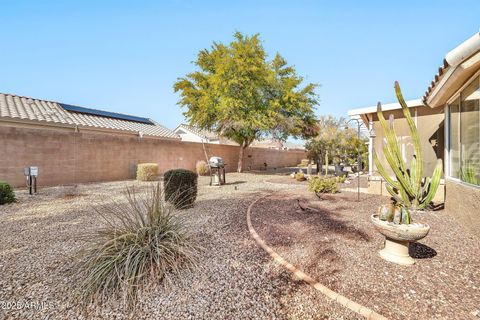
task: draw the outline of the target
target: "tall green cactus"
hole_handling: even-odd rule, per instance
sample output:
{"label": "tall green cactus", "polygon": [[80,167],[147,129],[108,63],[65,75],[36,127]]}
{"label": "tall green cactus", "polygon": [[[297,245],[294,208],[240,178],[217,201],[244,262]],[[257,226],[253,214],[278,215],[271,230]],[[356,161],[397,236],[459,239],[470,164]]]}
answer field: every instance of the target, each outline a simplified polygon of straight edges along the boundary
{"label": "tall green cactus", "polygon": [[394,119],[392,114],[388,123],[385,119],[379,102],[377,106],[377,114],[385,135],[386,143],[383,147],[384,156],[395,175],[395,179],[392,179],[380,161],[376,153],[373,153],[374,161],[378,171],[387,183],[386,188],[396,202],[407,208],[416,210],[425,208],[432,200],[439,186],[442,173],[442,160],[438,159],[435,169],[431,178],[427,177],[423,177],[423,161],[420,140],[416,126],[412,118],[408,107],[403,98],[399,84],[395,81],[395,90],[397,98],[401,106],[409,128],[414,147],[414,153],[409,169],[402,158],[398,139],[394,129]]}

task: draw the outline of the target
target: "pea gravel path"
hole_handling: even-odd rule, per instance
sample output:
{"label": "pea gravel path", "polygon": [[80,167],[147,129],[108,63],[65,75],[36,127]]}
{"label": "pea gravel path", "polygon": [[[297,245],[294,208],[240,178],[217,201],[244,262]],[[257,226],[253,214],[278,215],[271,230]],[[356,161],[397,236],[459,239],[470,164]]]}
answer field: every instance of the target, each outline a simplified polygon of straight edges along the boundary
{"label": "pea gravel path", "polygon": [[[90,207],[106,199],[121,198],[121,193],[127,185],[135,185],[141,188],[149,184],[130,181],[78,185],[78,187],[63,187],[41,188],[38,195],[31,197],[24,191],[17,192],[18,203],[0,207],[0,303],[4,305],[0,310],[0,319],[294,319],[357,319],[358,316],[329,301],[301,282],[291,279],[289,274],[270,260],[251,238],[246,225],[245,212],[251,201],[265,190],[273,191],[290,188],[279,186],[268,185],[263,182],[270,175],[238,174],[227,174],[228,185],[218,188],[208,186],[208,178],[202,176],[199,181],[199,194],[195,207],[184,211],[205,250],[201,257],[200,267],[193,272],[185,272],[180,281],[167,290],[160,287],[144,299],[133,313],[123,309],[112,303],[101,306],[91,305],[84,308],[75,303],[73,292],[80,279],[71,275],[74,264],[72,257],[81,247],[79,236],[98,227],[100,221]],[[15,310],[23,302],[23,308]]]}

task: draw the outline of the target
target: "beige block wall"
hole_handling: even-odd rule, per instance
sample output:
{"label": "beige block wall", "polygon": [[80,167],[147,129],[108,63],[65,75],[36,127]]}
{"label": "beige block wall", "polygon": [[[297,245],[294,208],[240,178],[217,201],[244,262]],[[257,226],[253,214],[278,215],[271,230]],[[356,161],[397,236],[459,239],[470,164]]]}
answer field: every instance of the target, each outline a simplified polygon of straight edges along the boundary
{"label": "beige block wall", "polygon": [[[70,128],[60,128],[46,127],[42,128],[26,127],[20,127],[2,124],[0,128],[0,180],[5,180],[18,187],[26,185],[23,173],[23,168],[33,165],[39,166],[38,185],[43,186],[102,181],[109,181],[135,178],[136,164],[144,162],[154,162],[159,164],[159,174],[174,168],[183,168],[194,170],[197,160],[205,160],[202,144],[197,143],[136,137],[132,135],[123,135],[83,131],[76,133]],[[303,151],[290,151],[255,148],[246,148],[244,158],[244,169],[258,169],[263,168],[265,162],[270,167],[278,167],[293,166],[299,163],[307,154]],[[208,144],[209,157],[215,155],[223,158],[227,164],[226,171],[235,171],[238,158],[239,147],[235,146]]]}

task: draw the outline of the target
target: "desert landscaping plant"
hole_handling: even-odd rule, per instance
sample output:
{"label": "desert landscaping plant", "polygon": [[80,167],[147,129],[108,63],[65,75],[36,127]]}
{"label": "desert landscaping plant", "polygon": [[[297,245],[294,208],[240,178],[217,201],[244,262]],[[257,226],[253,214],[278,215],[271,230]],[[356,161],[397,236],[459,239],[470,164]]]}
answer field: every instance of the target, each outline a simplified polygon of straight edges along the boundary
{"label": "desert landscaping plant", "polygon": [[177,208],[181,209],[191,207],[195,201],[197,196],[197,185],[198,175],[194,172],[184,169],[176,169],[165,172],[164,176],[165,186],[165,200],[169,201]]}
{"label": "desert landscaping plant", "polygon": [[10,184],[4,181],[0,181],[0,205],[11,203],[16,201],[14,191]]}
{"label": "desert landscaping plant", "polygon": [[368,160],[368,152],[365,138],[357,137],[357,131],[347,126],[347,121],[343,118],[336,118],[331,115],[323,115],[318,120],[319,134],[306,142],[306,147],[308,158],[316,162],[317,168],[317,172],[321,172],[321,165],[325,164],[326,176],[328,173],[328,165],[332,163],[341,164],[341,163],[351,165],[358,161],[358,153],[363,160]]}
{"label": "desert landscaping plant", "polygon": [[137,180],[142,181],[153,181],[157,180],[158,176],[158,164],[154,163],[141,163],[137,165],[137,172],[136,176]]}
{"label": "desert landscaping plant", "polygon": [[384,118],[380,102],[377,107],[377,114],[383,129],[386,140],[383,150],[386,159],[395,176],[394,180],[385,169],[379,160],[378,155],[374,152],[374,160],[380,174],[387,182],[386,187],[393,199],[393,204],[384,205],[379,208],[377,214],[371,215],[371,220],[376,229],[386,237],[385,246],[379,253],[382,258],[388,261],[403,265],[410,265],[415,263],[414,259],[409,255],[409,244],[425,237],[431,228],[426,224],[412,223],[410,210],[424,209],[432,200],[437,190],[442,172],[442,163],[439,158],[432,177],[423,177],[423,160],[420,140],[417,129],[409,110],[403,98],[399,84],[395,81],[395,91],[410,130],[412,140],[414,148],[414,153],[409,169],[403,159],[398,140],[394,127],[394,119],[391,115],[388,123]]}
{"label": "desert landscaping plant", "polygon": [[197,174],[201,176],[205,176],[208,175],[209,171],[209,169],[208,165],[205,161],[201,160],[196,162],[196,170]]}
{"label": "desert landscaping plant", "polygon": [[477,176],[477,174],[475,168],[470,162],[467,162],[462,166],[461,171],[461,177],[462,181],[475,185],[479,185],[480,184],[480,180]]}
{"label": "desert landscaping plant", "polygon": [[385,120],[380,103],[378,103],[377,114],[382,127],[386,139],[386,143],[383,148],[383,152],[387,161],[395,176],[393,180],[380,161],[376,152],[373,153],[374,161],[378,171],[387,183],[386,188],[393,198],[395,202],[407,208],[407,212],[411,209],[415,210],[424,209],[432,200],[438,188],[442,172],[442,163],[441,159],[437,159],[437,164],[431,178],[423,176],[423,159],[419,135],[415,123],[410,114],[410,111],[403,98],[399,84],[395,81],[395,92],[410,130],[411,137],[414,148],[414,154],[409,169],[403,159],[398,140],[394,127],[394,119],[392,114],[388,122]]}
{"label": "desert landscaping plant", "polygon": [[308,166],[310,162],[309,159],[302,159],[300,163],[301,164],[296,165],[299,167],[306,167]]}
{"label": "desert landscaping plant", "polygon": [[80,256],[80,269],[83,280],[81,287],[81,296],[88,301],[102,302],[112,298],[120,298],[123,303],[128,306],[135,305],[140,293],[147,290],[163,281],[168,280],[182,269],[194,266],[198,250],[193,236],[187,228],[184,220],[176,212],[174,207],[163,200],[163,192],[161,184],[148,187],[148,192],[139,195],[134,188],[127,188],[125,195],[127,202],[108,202],[94,207],[102,219],[105,225],[87,238],[88,244]]}
{"label": "desert landscaping plant", "polygon": [[336,177],[311,177],[313,178],[309,179],[308,190],[315,193],[316,196],[320,199],[321,199],[322,195],[326,193],[337,193],[339,189],[337,183],[338,181]]}
{"label": "desert landscaping plant", "polygon": [[305,174],[302,172],[299,172],[295,173],[294,177],[296,180],[302,182],[300,181],[305,181],[306,179]]}
{"label": "desert landscaping plant", "polygon": [[195,62],[197,70],[179,79],[174,86],[174,91],[180,93],[181,98],[178,104],[188,110],[184,113],[190,124],[202,129],[211,130],[240,144],[237,170],[241,173],[244,150],[255,140],[267,136],[284,142],[289,136],[307,138],[317,134],[317,128],[314,107],[317,103],[316,84],[308,83],[304,84],[304,78],[298,75],[294,67],[288,65],[286,60],[277,53],[273,59],[269,60],[258,34],[246,36],[237,31],[231,44],[214,43],[210,49],[201,50]]}

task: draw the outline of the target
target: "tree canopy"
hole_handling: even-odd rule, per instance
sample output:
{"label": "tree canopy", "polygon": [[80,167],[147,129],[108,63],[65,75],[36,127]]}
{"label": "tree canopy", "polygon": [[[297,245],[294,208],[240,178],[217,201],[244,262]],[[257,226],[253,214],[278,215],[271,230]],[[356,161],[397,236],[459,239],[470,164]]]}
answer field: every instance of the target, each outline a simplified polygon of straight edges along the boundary
{"label": "tree canopy", "polygon": [[321,116],[318,121],[319,134],[315,137],[306,142],[306,147],[309,158],[317,161],[318,164],[325,162],[326,166],[330,161],[352,165],[357,161],[358,151],[360,153],[362,163],[367,156],[366,140],[362,137],[358,138],[356,129],[347,126],[347,121],[343,118],[336,118],[330,115],[325,116]]}
{"label": "tree canopy", "polygon": [[246,36],[239,32],[235,32],[233,41],[228,45],[214,42],[210,49],[201,50],[194,63],[198,70],[178,79],[174,86],[175,92],[179,92],[181,97],[178,104],[188,110],[183,113],[191,125],[213,131],[238,143],[240,147],[238,170],[242,169],[243,152],[254,140],[264,136],[271,136],[276,139],[285,140],[290,136],[297,138],[308,138],[317,134],[316,120],[314,114],[315,105],[319,103],[315,90],[318,85],[311,83],[302,86],[303,80],[278,52],[270,62],[258,36]]}

